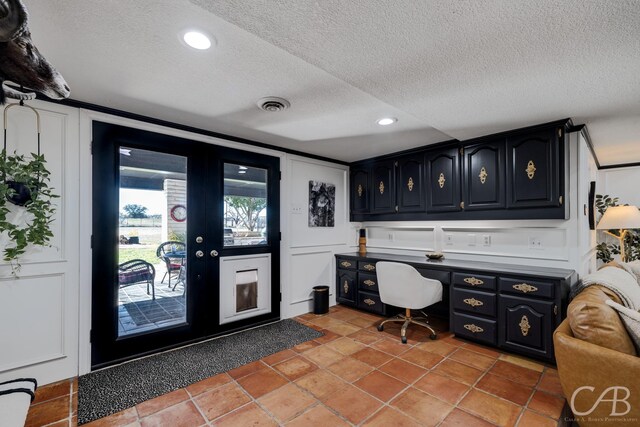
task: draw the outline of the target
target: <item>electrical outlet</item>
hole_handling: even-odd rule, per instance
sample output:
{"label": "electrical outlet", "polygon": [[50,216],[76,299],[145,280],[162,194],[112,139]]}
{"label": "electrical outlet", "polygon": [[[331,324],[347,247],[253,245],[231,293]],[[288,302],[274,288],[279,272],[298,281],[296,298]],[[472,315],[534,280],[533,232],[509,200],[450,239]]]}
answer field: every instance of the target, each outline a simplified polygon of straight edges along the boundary
{"label": "electrical outlet", "polygon": [[445,244],[448,245],[452,245],[454,244],[453,239],[453,235],[451,234],[445,234]]}
{"label": "electrical outlet", "polygon": [[538,250],[543,249],[542,240],[538,237],[529,236],[529,249],[531,249]]}
{"label": "electrical outlet", "polygon": [[489,235],[483,235],[483,246],[491,246],[491,236]]}
{"label": "electrical outlet", "polygon": [[476,246],[476,234],[469,234],[467,235],[468,239],[468,245],[471,246]]}
{"label": "electrical outlet", "polygon": [[394,234],[392,233],[388,233],[388,240],[391,242],[395,241],[394,240]]}

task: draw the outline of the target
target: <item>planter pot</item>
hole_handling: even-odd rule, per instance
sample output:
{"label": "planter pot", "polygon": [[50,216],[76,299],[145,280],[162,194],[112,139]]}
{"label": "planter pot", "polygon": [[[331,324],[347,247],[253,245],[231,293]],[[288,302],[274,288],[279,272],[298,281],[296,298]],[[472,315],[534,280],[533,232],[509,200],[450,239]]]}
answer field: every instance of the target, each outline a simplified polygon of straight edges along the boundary
{"label": "planter pot", "polygon": [[7,200],[12,203],[19,206],[24,206],[31,202],[32,198],[32,194],[31,190],[28,185],[22,182],[18,182],[10,180],[6,182],[10,189],[14,190],[16,192],[11,195],[6,196]]}

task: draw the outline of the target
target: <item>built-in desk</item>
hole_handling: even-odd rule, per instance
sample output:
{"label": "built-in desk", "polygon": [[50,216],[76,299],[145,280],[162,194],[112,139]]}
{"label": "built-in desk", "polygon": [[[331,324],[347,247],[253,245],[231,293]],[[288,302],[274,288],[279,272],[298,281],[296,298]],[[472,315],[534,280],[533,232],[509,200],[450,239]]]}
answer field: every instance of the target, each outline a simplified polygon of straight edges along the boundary
{"label": "built-in desk", "polygon": [[336,296],[339,303],[386,316],[394,313],[399,309],[383,304],[380,300],[375,265],[379,261],[394,261],[412,265],[425,277],[439,280],[444,285],[443,302],[429,308],[431,312],[449,316],[451,330],[458,336],[526,355],[550,361],[554,360],[552,333],[565,316],[569,288],[578,278],[573,270],[454,260],[431,261],[424,257],[406,256],[371,252],[363,257],[356,253],[336,255]]}

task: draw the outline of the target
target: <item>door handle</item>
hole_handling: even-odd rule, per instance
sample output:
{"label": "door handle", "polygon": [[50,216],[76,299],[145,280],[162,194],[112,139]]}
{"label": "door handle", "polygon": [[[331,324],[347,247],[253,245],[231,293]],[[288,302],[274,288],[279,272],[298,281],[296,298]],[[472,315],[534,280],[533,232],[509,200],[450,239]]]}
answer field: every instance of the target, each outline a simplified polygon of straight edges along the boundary
{"label": "door handle", "polygon": [[197,252],[196,250],[195,256],[198,258],[202,258],[204,256],[204,252],[200,250],[198,250]]}
{"label": "door handle", "polygon": [[210,252],[210,256],[214,258],[218,256],[219,255],[218,251],[214,250],[213,250]]}

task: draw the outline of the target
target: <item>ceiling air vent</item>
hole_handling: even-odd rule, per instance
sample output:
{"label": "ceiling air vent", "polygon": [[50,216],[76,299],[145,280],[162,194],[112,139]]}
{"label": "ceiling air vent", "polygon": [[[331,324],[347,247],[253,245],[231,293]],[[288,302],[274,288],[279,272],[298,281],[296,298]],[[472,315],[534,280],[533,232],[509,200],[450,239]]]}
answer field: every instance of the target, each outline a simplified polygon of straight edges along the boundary
{"label": "ceiling air vent", "polygon": [[257,104],[262,110],[270,112],[279,112],[284,110],[290,107],[290,103],[285,99],[277,97],[268,97],[258,100]]}

